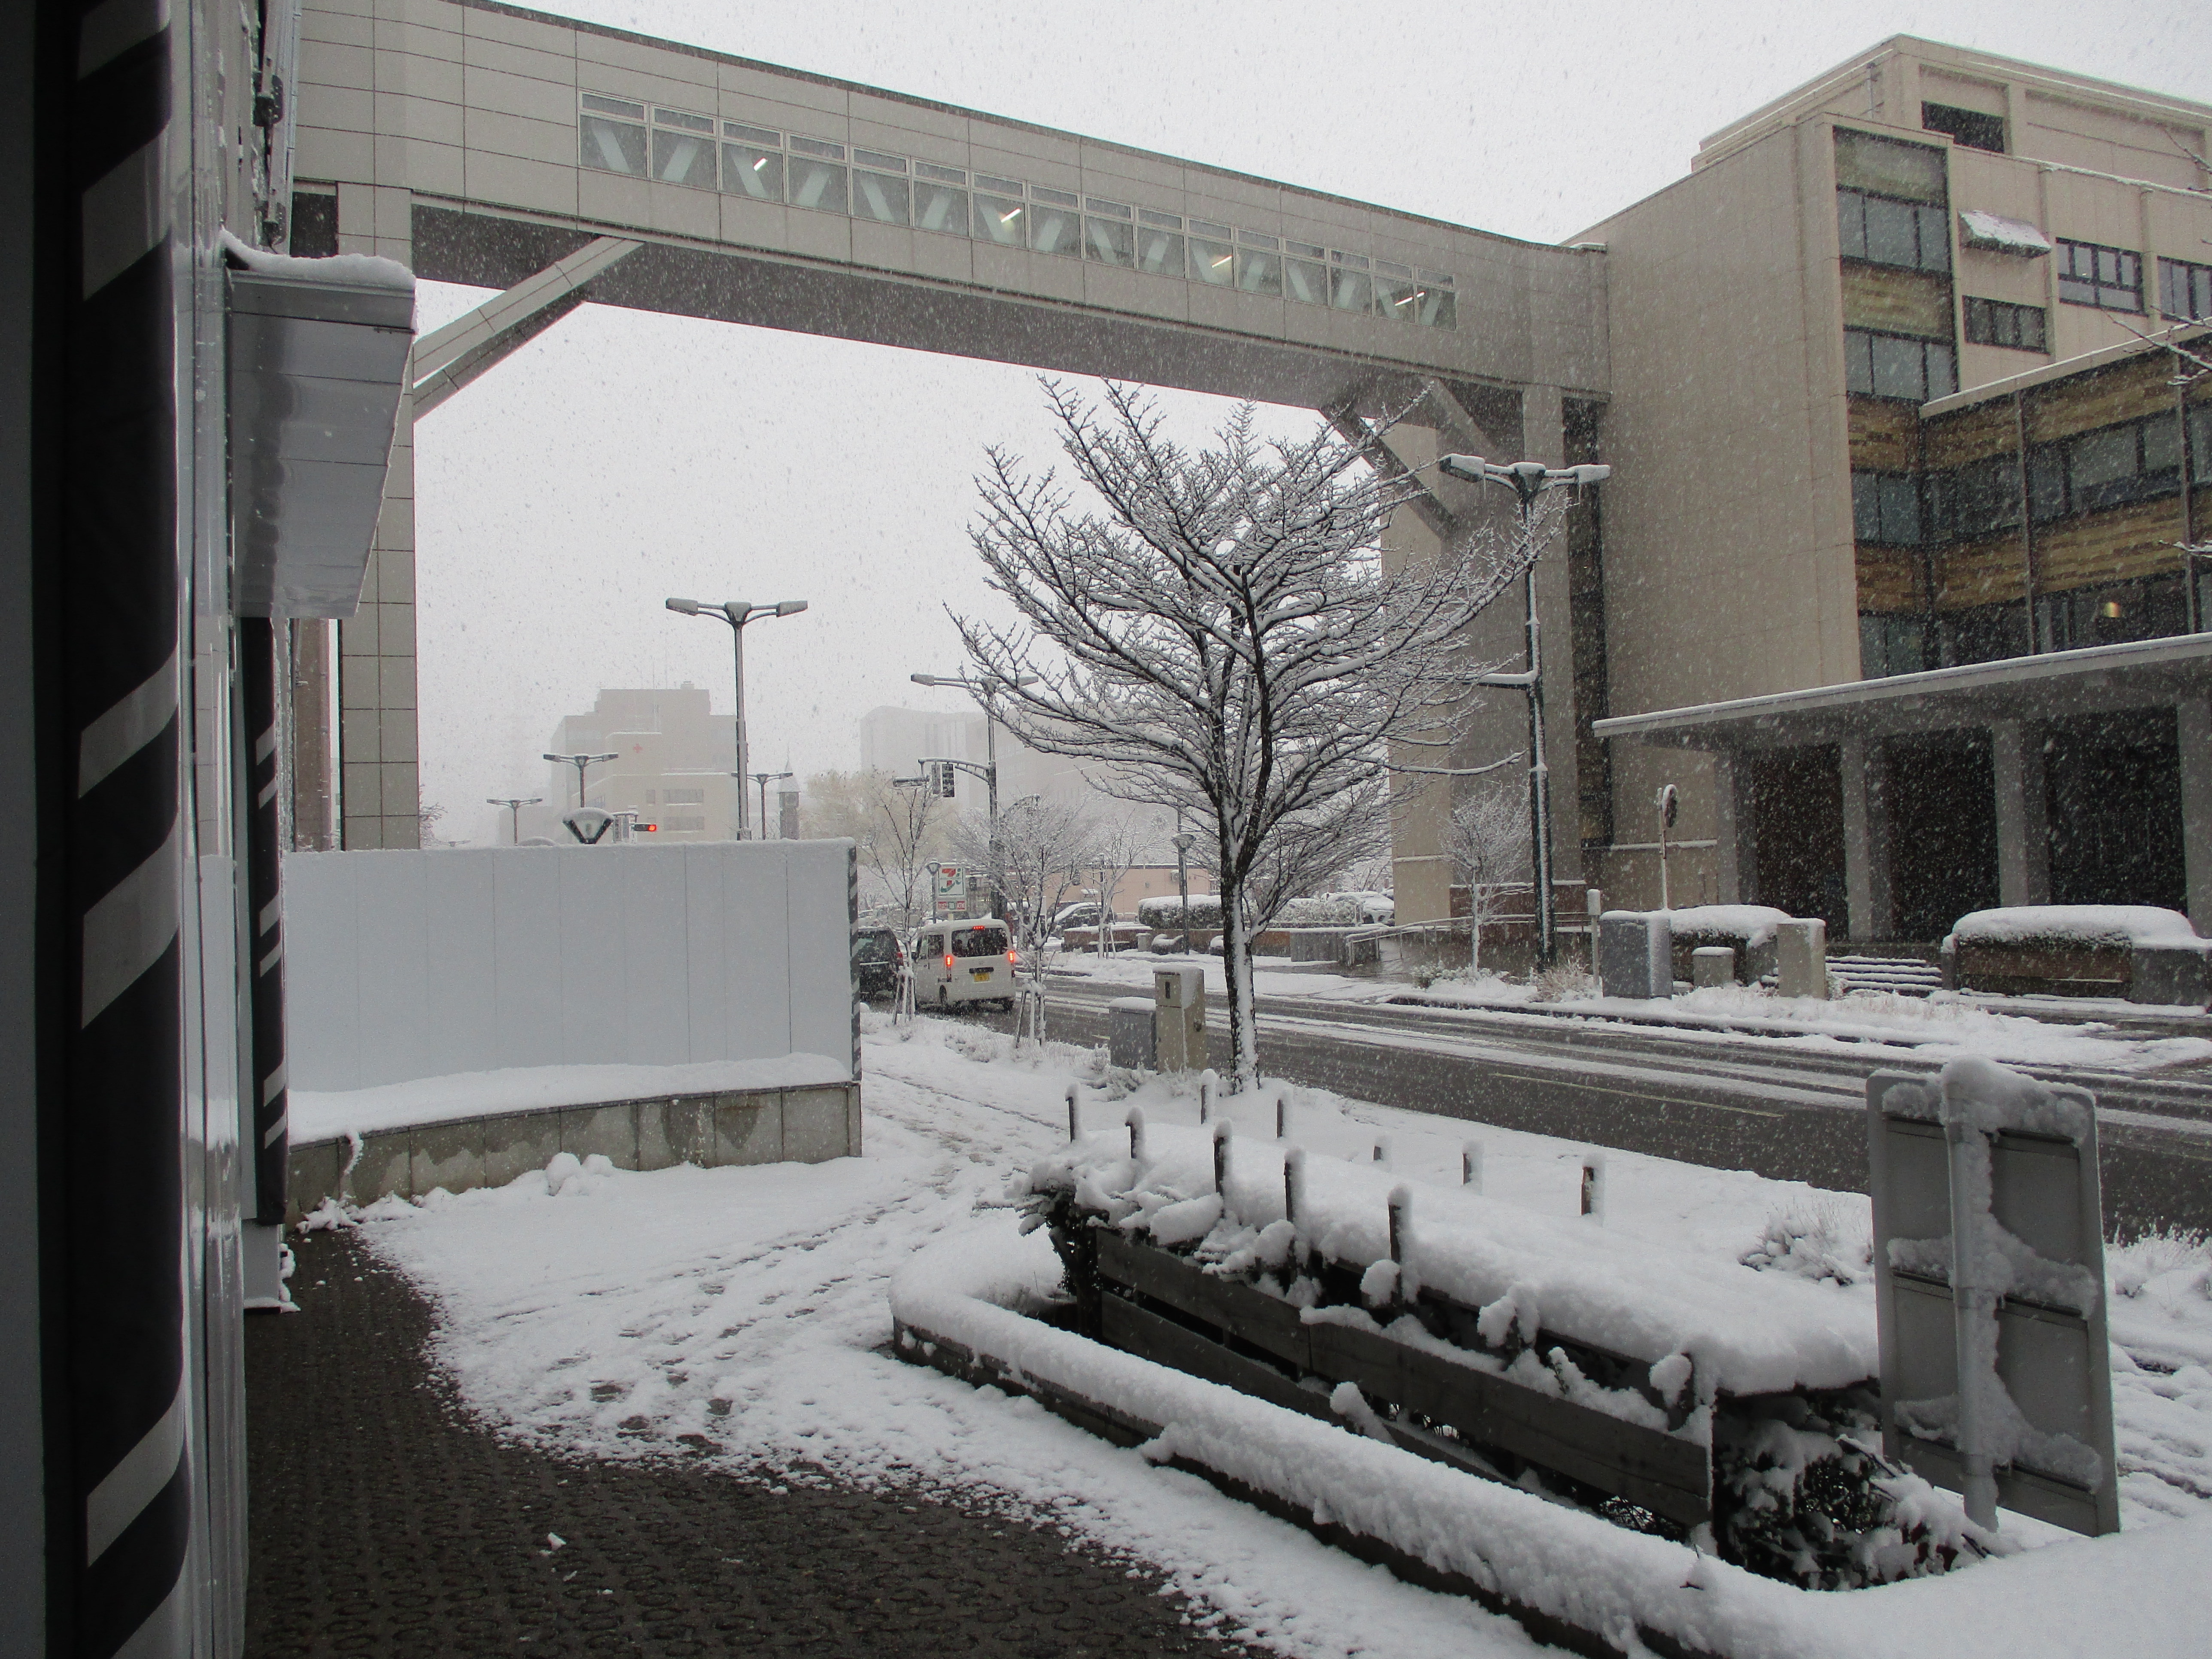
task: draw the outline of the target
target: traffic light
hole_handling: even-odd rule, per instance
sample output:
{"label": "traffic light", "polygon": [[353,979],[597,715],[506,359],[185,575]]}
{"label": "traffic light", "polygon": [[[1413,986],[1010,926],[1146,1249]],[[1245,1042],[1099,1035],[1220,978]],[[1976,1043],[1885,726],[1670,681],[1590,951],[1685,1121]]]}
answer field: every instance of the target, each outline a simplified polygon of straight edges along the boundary
{"label": "traffic light", "polygon": [[933,763],[935,792],[940,798],[951,799],[956,795],[957,776],[954,767],[948,762]]}

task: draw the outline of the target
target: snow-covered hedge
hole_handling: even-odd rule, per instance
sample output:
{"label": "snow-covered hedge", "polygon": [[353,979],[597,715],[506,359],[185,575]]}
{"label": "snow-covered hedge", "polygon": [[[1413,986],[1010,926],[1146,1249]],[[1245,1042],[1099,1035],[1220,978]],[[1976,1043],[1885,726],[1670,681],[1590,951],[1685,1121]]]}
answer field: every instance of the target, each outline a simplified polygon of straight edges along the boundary
{"label": "snow-covered hedge", "polygon": [[1137,908],[1137,917],[1143,925],[1156,929],[1218,928],[1224,926],[1218,896],[1194,894],[1189,896],[1188,913],[1184,912],[1177,896],[1164,896],[1140,900]]}
{"label": "snow-covered hedge", "polygon": [[2075,947],[2123,949],[2142,946],[2206,948],[2212,942],[2201,939],[2185,915],[2159,907],[2120,905],[2045,905],[2008,907],[1977,911],[1958,919],[1946,945],[2041,945]]}
{"label": "snow-covered hedge", "polygon": [[1286,927],[1304,927],[1358,926],[1392,921],[1395,905],[1391,895],[1357,890],[1290,900],[1274,921],[1274,926]]}

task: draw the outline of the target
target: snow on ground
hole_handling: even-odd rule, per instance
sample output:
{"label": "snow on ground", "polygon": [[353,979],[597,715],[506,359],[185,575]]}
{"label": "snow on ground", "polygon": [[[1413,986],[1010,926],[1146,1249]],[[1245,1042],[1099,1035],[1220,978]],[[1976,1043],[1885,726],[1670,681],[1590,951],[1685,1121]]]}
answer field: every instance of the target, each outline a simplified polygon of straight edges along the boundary
{"label": "snow on ground", "polygon": [[[1033,1403],[973,1389],[889,1356],[888,1278],[919,1249],[1000,1200],[1008,1175],[1065,1140],[1065,1085],[1080,1079],[1092,1128],[1117,1125],[1128,1103],[1141,1103],[1155,1123],[1196,1123],[1192,1085],[1158,1079],[1133,1092],[1094,1055],[1064,1047],[1015,1059],[1008,1038],[953,1022],[922,1019],[909,1042],[875,1029],[866,1038],[866,1157],[827,1164],[629,1173],[561,1161],[502,1188],[374,1206],[373,1244],[429,1291],[441,1309],[438,1352],[470,1407],[507,1431],[578,1455],[629,1458],[664,1453],[713,1457],[738,1474],[962,1488],[1158,1565],[1222,1628],[1291,1655],[1468,1655],[1529,1650],[1520,1628],[1459,1600],[1411,1588],[1176,1473],[1066,1426]],[[2124,1522],[2130,1528],[2212,1511],[2212,1255],[2201,1242],[2149,1240],[2112,1254]],[[1869,1214],[1865,1198],[1614,1152],[1608,1170],[1610,1225],[1623,1235],[1735,1261],[1759,1244],[1788,1271],[1863,1273]],[[1396,1169],[1429,1180],[1456,1181],[1466,1139],[1481,1139],[1488,1194],[1561,1216],[1577,1208],[1580,1146],[1286,1088],[1292,1134],[1311,1154],[1370,1162],[1379,1137]],[[1244,1134],[1273,1135],[1275,1085],[1228,1106]],[[1863,1278],[1843,1293],[1871,1310]]]}
{"label": "snow on ground", "polygon": [[[1150,992],[1155,968],[1202,966],[1208,994],[1218,1005],[1226,994],[1225,972],[1221,957],[1195,953],[1176,956],[1155,956],[1152,952],[1131,950],[1100,955],[1079,950],[1054,954],[1047,960],[1047,972],[1054,976],[1088,980],[1100,986],[1123,986]],[[1255,995],[1378,1001],[1408,988],[1397,981],[1346,976],[1321,967],[1294,965],[1289,957],[1254,957]]]}

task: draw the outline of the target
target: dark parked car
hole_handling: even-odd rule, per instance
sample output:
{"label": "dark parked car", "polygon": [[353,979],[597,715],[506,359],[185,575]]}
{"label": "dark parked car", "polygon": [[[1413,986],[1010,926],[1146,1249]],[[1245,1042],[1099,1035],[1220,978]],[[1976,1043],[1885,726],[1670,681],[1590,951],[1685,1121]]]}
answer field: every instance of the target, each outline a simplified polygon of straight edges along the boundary
{"label": "dark parked car", "polygon": [[896,931],[889,927],[854,927],[851,933],[851,953],[859,994],[864,998],[894,994],[900,969],[905,961],[905,952]]}

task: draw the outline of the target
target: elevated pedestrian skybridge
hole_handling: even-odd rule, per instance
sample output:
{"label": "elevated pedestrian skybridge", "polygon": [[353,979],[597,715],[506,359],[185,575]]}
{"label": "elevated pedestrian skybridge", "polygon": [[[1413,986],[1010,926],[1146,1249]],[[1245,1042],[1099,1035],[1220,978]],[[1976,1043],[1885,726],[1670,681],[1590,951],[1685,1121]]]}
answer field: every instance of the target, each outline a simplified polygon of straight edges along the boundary
{"label": "elevated pedestrian skybridge", "polygon": [[[1602,253],[1533,244],[1020,122],[478,0],[307,0],[288,120],[294,142],[293,252],[370,252],[402,260],[422,278],[502,289],[501,300],[419,343],[362,612],[341,629],[344,846],[415,845],[417,799],[414,706],[411,422],[580,302],[611,304],[1316,409],[1365,441],[1364,419],[1412,409],[1406,428],[1374,444],[1378,465],[1398,469],[1432,459],[1438,445],[1557,459],[1561,398],[1602,396],[1607,374]],[[1424,532],[1449,541],[1475,507],[1467,489],[1438,480],[1418,505]],[[1474,163],[1408,145],[1408,161],[1431,167]]]}

